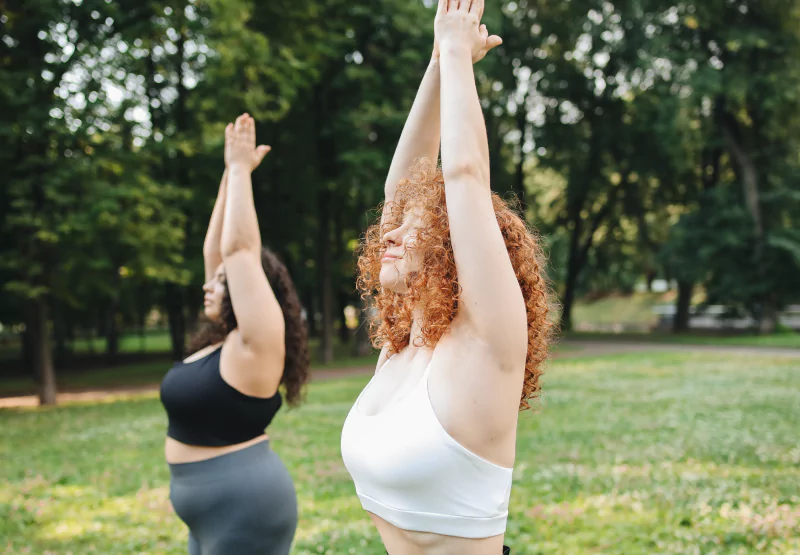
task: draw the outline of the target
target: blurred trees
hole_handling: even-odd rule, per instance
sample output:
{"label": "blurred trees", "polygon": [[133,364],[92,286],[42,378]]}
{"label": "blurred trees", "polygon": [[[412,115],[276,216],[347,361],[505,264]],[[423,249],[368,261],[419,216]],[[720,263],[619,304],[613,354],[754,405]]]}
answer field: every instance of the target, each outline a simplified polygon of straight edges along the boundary
{"label": "blurred trees", "polygon": [[[315,0],[149,0],[10,0],[0,3],[0,203],[0,323],[25,324],[24,361],[40,379],[43,403],[55,400],[54,360],[63,360],[76,328],[104,334],[109,358],[115,357],[121,327],[142,329],[149,310],[159,307],[169,318],[173,359],[182,357],[185,336],[197,320],[202,276],[201,244],[222,170],[222,128],[243,110],[257,117],[259,139],[274,148],[253,179],[263,239],[287,263],[296,282],[324,360],[331,360],[335,340],[354,341],[344,323],[344,306],[361,306],[354,292],[353,248],[381,197],[386,168],[430,54],[433,11],[432,2]],[[563,303],[562,328],[569,330],[574,300],[587,292],[632,288],[636,282],[662,277],[678,281],[676,329],[685,329],[692,289],[702,285],[710,301],[756,317],[764,331],[774,329],[778,310],[800,298],[796,275],[800,269],[798,107],[800,85],[797,0],[716,0],[702,3],[629,0],[516,1],[488,2],[485,21],[505,42],[476,67],[490,141],[493,189],[518,196],[528,221],[542,230],[550,250],[550,272]]]}

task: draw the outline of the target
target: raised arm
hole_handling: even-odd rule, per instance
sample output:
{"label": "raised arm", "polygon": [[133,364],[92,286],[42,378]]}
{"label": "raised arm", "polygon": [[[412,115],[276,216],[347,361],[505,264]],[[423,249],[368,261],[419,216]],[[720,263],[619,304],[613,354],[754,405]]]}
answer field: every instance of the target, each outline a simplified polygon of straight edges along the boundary
{"label": "raised arm", "polygon": [[203,247],[203,251],[205,275],[205,281],[209,282],[212,278],[217,268],[222,261],[221,248],[221,241],[224,216],[225,200],[227,192],[227,168],[223,173],[219,187],[218,193],[212,213],[209,224]]}
{"label": "raised arm", "polygon": [[398,183],[408,176],[410,167],[417,158],[428,158],[435,164],[438,160],[438,156],[440,140],[440,81],[438,56],[435,52],[428,66],[421,83],[397,145],[387,177],[385,185],[385,199],[388,203],[393,200]]}
{"label": "raised arm", "polygon": [[[216,199],[209,224],[203,247],[205,278],[206,283],[212,279],[217,268],[222,261],[221,246],[222,234],[227,192],[228,169],[226,164],[220,183]],[[268,151],[268,149],[263,148],[256,149],[254,158],[256,167],[259,165]]]}
{"label": "raised arm", "polygon": [[484,27],[478,26],[483,10],[483,0],[440,0],[436,19],[435,28],[440,47],[442,140],[442,165],[452,245],[460,284],[462,288],[459,316],[504,360],[518,360],[520,352],[524,358],[527,341],[526,311],[523,296],[515,275],[494,211],[490,188],[488,140],[470,58],[475,51],[484,48],[489,38]]}
{"label": "raised arm", "polygon": [[[435,41],[431,58],[410,111],[394,154],[385,185],[385,198],[387,202],[393,200],[398,183],[408,176],[410,168],[417,159],[426,158],[436,165],[438,159],[441,136],[440,91],[440,47]],[[471,62],[476,63],[482,59],[491,48],[500,44],[499,37],[492,37],[492,40],[487,41],[484,48],[476,51]]]}
{"label": "raised arm", "polygon": [[253,198],[251,172],[270,148],[265,146],[255,147],[255,127],[253,119],[245,113],[237,119],[235,125],[229,125],[226,131],[225,157],[228,168],[227,194],[224,211],[224,224],[221,240],[221,251],[230,298],[237,321],[240,346],[249,354],[280,353],[284,346],[284,322],[281,308],[269,284],[261,263],[261,238]]}

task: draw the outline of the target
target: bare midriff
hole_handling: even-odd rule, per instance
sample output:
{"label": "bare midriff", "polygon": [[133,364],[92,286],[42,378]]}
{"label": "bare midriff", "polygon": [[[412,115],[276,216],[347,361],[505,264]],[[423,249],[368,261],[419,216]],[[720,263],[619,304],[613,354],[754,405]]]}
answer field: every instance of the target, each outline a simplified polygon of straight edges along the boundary
{"label": "bare midriff", "polygon": [[235,452],[264,441],[268,439],[267,434],[264,434],[246,442],[228,446],[218,447],[210,447],[191,445],[185,444],[169,437],[166,438],[165,449],[165,455],[166,461],[170,464],[178,464],[194,462],[211,459],[229,453]]}
{"label": "bare midriff", "polygon": [[389,555],[485,555],[502,554],[504,535],[502,534],[487,538],[467,538],[443,535],[425,532],[409,531],[398,528],[380,517],[372,513],[368,513],[376,526],[386,549]]}

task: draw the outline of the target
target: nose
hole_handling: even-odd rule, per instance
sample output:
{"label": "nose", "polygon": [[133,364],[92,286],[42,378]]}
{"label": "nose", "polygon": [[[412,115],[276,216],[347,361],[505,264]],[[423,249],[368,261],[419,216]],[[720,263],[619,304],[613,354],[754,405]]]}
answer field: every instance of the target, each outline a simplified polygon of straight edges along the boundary
{"label": "nose", "polygon": [[212,287],[210,283],[206,282],[208,283],[204,283],[202,287],[203,291],[207,293],[212,291]]}
{"label": "nose", "polygon": [[388,247],[396,246],[400,244],[399,227],[384,233],[383,238],[383,243]]}

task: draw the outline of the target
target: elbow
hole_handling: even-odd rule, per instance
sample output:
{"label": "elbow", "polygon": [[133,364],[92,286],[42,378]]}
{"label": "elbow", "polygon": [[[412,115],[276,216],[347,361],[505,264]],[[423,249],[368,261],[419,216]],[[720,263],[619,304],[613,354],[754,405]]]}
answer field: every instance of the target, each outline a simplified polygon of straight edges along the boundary
{"label": "elbow", "polygon": [[445,183],[449,180],[471,180],[482,181],[484,173],[483,169],[468,160],[464,160],[446,164],[442,163],[442,172]]}
{"label": "elbow", "polygon": [[251,253],[260,253],[261,249],[260,243],[254,243],[256,242],[236,240],[238,241],[224,241],[221,246],[220,253],[223,260],[244,252]]}

